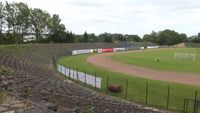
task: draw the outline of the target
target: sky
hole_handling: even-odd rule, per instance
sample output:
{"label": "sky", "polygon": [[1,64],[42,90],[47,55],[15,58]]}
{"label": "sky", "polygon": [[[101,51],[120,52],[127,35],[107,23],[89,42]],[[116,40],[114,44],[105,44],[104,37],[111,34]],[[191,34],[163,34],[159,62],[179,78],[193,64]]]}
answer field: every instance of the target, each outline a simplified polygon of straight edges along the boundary
{"label": "sky", "polygon": [[89,33],[93,33],[98,34],[106,32],[113,33],[132,34],[136,34],[140,36],[151,33],[153,30],[157,32],[161,30],[167,29],[171,29],[176,31],[180,33],[186,33],[188,36],[195,35],[200,31],[200,0],[6,0],[9,2],[23,2],[27,3],[29,7],[36,8],[40,8],[48,12],[52,15],[53,14],[59,14],[60,18],[62,19],[62,23],[65,24],[67,30],[71,30],[77,34],[83,34],[86,30],[88,34]]}

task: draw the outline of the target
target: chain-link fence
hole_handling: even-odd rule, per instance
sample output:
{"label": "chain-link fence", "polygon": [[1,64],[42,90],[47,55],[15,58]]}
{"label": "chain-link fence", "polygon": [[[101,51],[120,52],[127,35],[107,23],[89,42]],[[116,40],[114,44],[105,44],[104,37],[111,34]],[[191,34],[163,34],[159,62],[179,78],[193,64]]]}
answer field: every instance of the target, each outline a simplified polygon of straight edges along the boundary
{"label": "chain-link fence", "polygon": [[[112,96],[114,96],[136,102],[144,104],[147,104],[151,106],[155,106],[160,108],[169,109],[175,110],[187,113],[200,113],[200,109],[197,109],[200,107],[200,103],[197,90],[177,87],[174,86],[169,84],[160,82],[160,84],[155,83],[151,80],[147,81],[142,81],[141,83],[141,80],[137,81],[137,80],[134,81],[130,79],[119,78],[115,76],[111,76],[107,75],[106,76],[102,76],[95,74],[93,74],[94,78],[93,80],[95,84],[98,77],[102,79],[101,83],[101,87],[99,88],[86,83],[86,78],[84,83],[84,81],[80,81],[81,84],[88,86],[94,90],[98,90]],[[86,70],[85,72],[81,72],[83,73],[87,74]],[[81,71],[79,71],[76,69],[77,73]]]}

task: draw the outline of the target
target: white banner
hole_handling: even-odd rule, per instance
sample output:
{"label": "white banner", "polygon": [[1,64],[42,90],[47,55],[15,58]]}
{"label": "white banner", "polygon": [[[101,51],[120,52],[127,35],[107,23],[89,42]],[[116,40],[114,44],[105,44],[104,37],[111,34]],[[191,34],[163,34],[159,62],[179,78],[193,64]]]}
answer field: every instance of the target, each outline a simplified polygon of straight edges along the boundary
{"label": "white banner", "polygon": [[142,48],[142,50],[146,48],[142,47],[140,47],[141,50]]}
{"label": "white banner", "polygon": [[57,69],[58,71],[67,77],[71,78],[75,80],[78,80],[82,82],[86,82],[86,84],[88,84],[94,87],[96,86],[96,88],[101,88],[101,84],[102,78],[93,76],[82,72],[79,72],[75,70],[70,69],[58,64]]}
{"label": "white banner", "polygon": [[93,53],[93,49],[85,49],[81,50],[74,50],[72,51],[72,55],[85,54],[89,53]]}
{"label": "white banner", "polygon": [[98,51],[97,49],[98,53],[102,53],[102,49],[98,49]]}
{"label": "white banner", "polygon": [[159,48],[159,46],[147,46],[147,49],[155,49]]}
{"label": "white banner", "polygon": [[113,48],[113,52],[124,51],[125,51],[125,48]]}

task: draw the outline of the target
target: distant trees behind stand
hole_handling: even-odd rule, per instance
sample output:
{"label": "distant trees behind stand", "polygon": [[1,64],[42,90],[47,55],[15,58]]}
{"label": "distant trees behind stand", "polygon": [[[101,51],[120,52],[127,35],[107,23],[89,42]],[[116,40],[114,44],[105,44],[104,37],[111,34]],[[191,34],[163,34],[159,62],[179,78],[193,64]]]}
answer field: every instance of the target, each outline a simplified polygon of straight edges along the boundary
{"label": "distant trees behind stand", "polygon": [[71,31],[67,30],[64,24],[62,24],[59,15],[55,14],[51,15],[46,11],[44,11],[38,8],[30,8],[26,3],[18,2],[20,3],[14,2],[10,3],[8,2],[4,2],[0,1],[0,44],[14,44],[34,42],[35,43],[98,43],[96,42],[112,43],[125,42],[123,43],[134,42],[152,42],[161,45],[171,45],[180,43],[185,42],[191,42],[200,43],[200,34],[189,37],[184,33],[179,33],[173,30],[168,29],[161,31],[157,32],[153,31],[149,34],[146,34],[142,37],[135,35],[124,34],[116,33],[112,34],[107,32],[97,35],[93,33],[90,34],[85,31],[83,34],[79,35],[76,34]]}

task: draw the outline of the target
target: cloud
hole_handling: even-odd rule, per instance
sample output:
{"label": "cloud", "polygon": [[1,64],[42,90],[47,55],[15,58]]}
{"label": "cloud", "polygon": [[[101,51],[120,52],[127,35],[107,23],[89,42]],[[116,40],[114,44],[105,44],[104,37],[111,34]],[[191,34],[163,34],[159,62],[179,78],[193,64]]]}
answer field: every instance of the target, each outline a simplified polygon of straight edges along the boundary
{"label": "cloud", "polygon": [[102,3],[98,2],[93,2],[86,0],[82,1],[74,0],[72,1],[62,1],[62,4],[69,4],[74,6],[83,7],[103,7],[104,5]]}
{"label": "cloud", "polygon": [[[167,29],[173,29],[179,32],[183,32],[190,36],[190,35],[194,35],[198,33],[200,28],[198,24],[200,19],[200,10],[199,5],[200,7],[200,1],[198,0],[167,0],[112,0],[61,0],[52,1],[46,0],[14,0],[17,1],[22,1],[28,3],[29,6],[36,8],[40,8],[49,12],[53,15],[55,13],[59,15],[65,25],[67,29],[71,30],[76,33],[80,34],[84,33],[85,30],[90,33],[92,32],[97,34],[105,32],[117,33],[132,34],[137,34],[141,36],[145,34],[145,33],[149,33],[153,30],[157,31]],[[13,1],[9,0],[7,1]]]}

